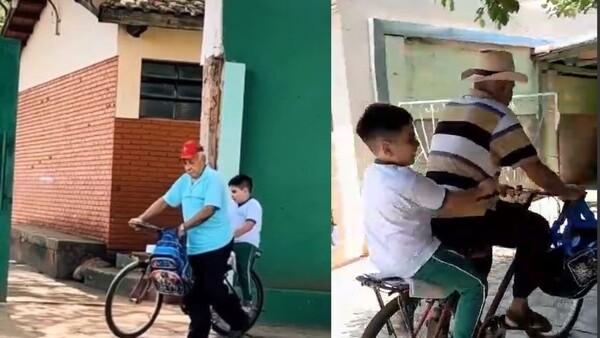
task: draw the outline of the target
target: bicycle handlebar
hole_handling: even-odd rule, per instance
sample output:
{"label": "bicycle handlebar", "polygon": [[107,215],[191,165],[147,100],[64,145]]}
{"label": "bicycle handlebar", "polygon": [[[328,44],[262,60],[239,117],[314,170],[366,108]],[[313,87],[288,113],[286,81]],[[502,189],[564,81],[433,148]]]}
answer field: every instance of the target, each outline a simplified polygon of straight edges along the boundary
{"label": "bicycle handlebar", "polygon": [[139,222],[141,223],[130,224],[130,226],[134,228],[136,230],[150,230],[158,232],[161,232],[165,230],[165,229],[156,225],[154,225],[150,223],[144,222]]}

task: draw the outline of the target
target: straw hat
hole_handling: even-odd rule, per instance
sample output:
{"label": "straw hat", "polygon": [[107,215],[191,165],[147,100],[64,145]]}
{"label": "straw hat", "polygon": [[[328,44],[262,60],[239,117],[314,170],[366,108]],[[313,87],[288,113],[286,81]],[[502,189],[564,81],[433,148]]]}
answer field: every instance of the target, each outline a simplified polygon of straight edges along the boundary
{"label": "straw hat", "polygon": [[472,82],[493,81],[511,81],[523,83],[527,83],[528,79],[527,75],[515,71],[515,67],[513,57],[511,53],[506,51],[492,50],[484,50],[479,53],[478,68],[471,68],[461,73],[461,80],[467,80]]}

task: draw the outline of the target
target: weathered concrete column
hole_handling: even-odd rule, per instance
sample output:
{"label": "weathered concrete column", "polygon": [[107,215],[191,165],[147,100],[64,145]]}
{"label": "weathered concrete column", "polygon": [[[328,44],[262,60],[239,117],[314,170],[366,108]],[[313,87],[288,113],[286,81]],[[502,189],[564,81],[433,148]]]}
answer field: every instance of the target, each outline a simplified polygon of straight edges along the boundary
{"label": "weathered concrete column", "polygon": [[221,101],[222,89],[222,78],[224,63],[224,53],[222,41],[222,0],[206,0],[205,5],[205,17],[203,31],[201,63],[203,66],[203,79],[200,136],[200,142],[205,148],[208,163],[211,167],[216,169],[217,165],[218,151],[218,145],[220,130]]}

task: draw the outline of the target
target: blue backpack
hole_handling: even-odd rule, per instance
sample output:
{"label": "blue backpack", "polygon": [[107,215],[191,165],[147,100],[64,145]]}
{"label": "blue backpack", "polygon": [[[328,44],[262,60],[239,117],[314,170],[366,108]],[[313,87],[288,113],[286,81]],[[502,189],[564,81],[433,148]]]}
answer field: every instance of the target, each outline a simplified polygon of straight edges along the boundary
{"label": "blue backpack", "polygon": [[187,258],[185,247],[181,240],[178,236],[176,230],[171,229],[161,232],[161,233],[154,250],[150,258],[150,277],[157,291],[164,295],[183,296],[190,290],[193,283],[193,274]]}
{"label": "blue backpack", "polygon": [[560,215],[550,229],[552,242],[552,249],[548,252],[544,264],[548,267],[546,277],[539,287],[546,293],[557,297],[578,299],[586,295],[597,284],[597,220],[585,201],[581,200],[568,204],[567,211]]}

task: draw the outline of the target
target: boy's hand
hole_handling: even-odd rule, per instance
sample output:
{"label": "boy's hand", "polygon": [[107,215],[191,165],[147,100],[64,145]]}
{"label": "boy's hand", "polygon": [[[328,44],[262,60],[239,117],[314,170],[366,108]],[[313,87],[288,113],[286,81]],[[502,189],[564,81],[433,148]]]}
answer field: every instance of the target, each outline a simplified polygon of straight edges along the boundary
{"label": "boy's hand", "polygon": [[491,178],[489,178],[479,183],[478,188],[478,194],[481,198],[482,197],[492,196],[496,194],[498,190],[498,184],[496,180]]}

